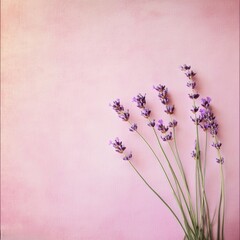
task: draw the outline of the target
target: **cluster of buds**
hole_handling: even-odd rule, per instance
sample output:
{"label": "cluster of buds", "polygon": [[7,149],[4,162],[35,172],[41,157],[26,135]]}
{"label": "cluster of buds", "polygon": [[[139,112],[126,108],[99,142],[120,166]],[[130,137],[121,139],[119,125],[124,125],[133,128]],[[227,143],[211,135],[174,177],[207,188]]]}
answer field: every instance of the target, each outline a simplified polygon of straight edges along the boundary
{"label": "cluster of buds", "polygon": [[[195,105],[195,100],[199,98],[200,95],[196,92],[196,83],[194,80],[195,72],[191,70],[191,66],[185,64],[181,66],[181,69],[185,74],[188,79],[187,86],[193,91],[189,94],[189,98],[193,100],[193,106],[191,110],[195,118],[191,117],[193,122],[201,127],[204,131],[208,131],[213,137],[216,141],[211,145],[216,148],[219,154],[219,158],[216,159],[218,163],[223,163],[224,161],[219,152],[222,145],[222,143],[217,140],[218,128],[218,124],[215,116],[211,108],[210,104],[211,100],[210,97],[204,98],[201,99],[201,107]],[[164,125],[163,120],[159,120],[156,124],[155,120],[150,118],[151,113],[150,109],[146,107],[146,95],[139,94],[133,98],[133,102],[137,103],[137,107],[141,109],[141,115],[149,121],[147,125],[153,128],[156,126],[157,130],[161,132],[161,139],[164,141],[170,141],[174,138],[172,131],[169,129],[173,128],[173,133],[175,128],[177,125],[177,121],[171,118],[171,120],[168,125]],[[160,84],[152,87],[158,92],[158,96],[161,102],[165,107],[165,112],[169,115],[173,115],[175,110],[175,106],[169,104],[170,100],[168,94],[168,88],[165,86]],[[129,110],[125,110],[119,99],[117,99],[110,105],[113,109],[123,121],[129,121],[130,115]],[[123,154],[126,148],[117,137],[113,142],[111,141],[110,143],[118,153]],[[200,153],[196,146],[195,142],[195,149],[192,153],[192,157],[197,158]],[[132,132],[137,131],[138,127],[136,123],[132,123],[129,129]],[[132,153],[123,156],[123,160],[130,160],[132,157]]]}
{"label": "cluster of buds", "polygon": [[180,67],[181,71],[183,71],[188,79],[187,86],[188,87],[192,89],[193,93],[190,93],[189,96],[191,99],[197,99],[199,96],[199,94],[195,92],[194,91],[195,87],[196,89],[196,82],[194,81],[194,77],[196,74],[192,69],[191,71],[191,66],[185,64],[181,66]]}
{"label": "cluster of buds", "polygon": [[120,99],[118,99],[112,102],[114,103],[109,105],[113,108],[113,109],[123,121],[128,121],[130,116],[129,111],[130,110],[125,110],[123,106],[122,104],[121,106]]}
{"label": "cluster of buds", "polygon": [[113,141],[110,141],[109,144],[112,145],[116,152],[121,153],[119,154],[124,154],[124,155],[123,160],[130,160],[132,157],[132,153],[126,154],[125,155],[124,152],[126,148],[123,144],[122,141],[119,140],[119,138],[117,138]]}
{"label": "cluster of buds", "polygon": [[133,97],[133,102],[136,102],[137,103],[137,107],[141,109],[141,115],[146,118],[149,118],[151,114],[151,110],[147,108],[146,107],[146,95],[147,94],[143,95],[140,93],[135,97]]}
{"label": "cluster of buds", "polygon": [[161,136],[162,140],[164,141],[168,141],[172,140],[172,132],[167,130],[169,130],[169,127],[164,125],[163,122],[163,120],[159,120],[157,125],[157,129],[163,134],[165,135]]}
{"label": "cluster of buds", "polygon": [[172,115],[173,114],[175,109],[174,105],[169,105],[169,100],[170,102],[168,95],[168,88],[165,86],[160,84],[157,86],[153,86],[154,89],[158,92],[158,96],[162,104],[166,106],[165,112],[168,114]]}
{"label": "cluster of buds", "polygon": [[151,110],[146,107],[146,95],[147,94],[143,95],[140,93],[135,97],[133,98],[133,102],[136,102],[137,103],[137,107],[141,109],[141,115],[149,120],[149,123],[147,125],[150,127],[154,127],[155,125],[155,120],[151,120],[150,118],[151,112]]}
{"label": "cluster of buds", "polygon": [[201,99],[202,103],[203,104],[201,104],[203,108],[200,109],[200,114],[201,122],[200,126],[206,131],[207,130],[209,130],[210,134],[214,137],[218,134],[218,124],[216,120],[216,118],[212,110],[210,104],[211,100],[208,96],[205,100],[204,98]]}
{"label": "cluster of buds", "polygon": [[[200,108],[194,104],[193,108],[190,110],[195,114],[195,118],[191,117],[192,121],[196,124],[200,126],[204,131],[209,131],[209,132],[216,140],[216,137],[218,133],[218,124],[216,120],[216,118],[212,110],[210,105],[211,99],[210,97],[206,97],[201,99],[201,104],[202,108]],[[186,76],[190,80],[187,82],[187,86],[192,89],[192,93],[188,95],[190,98],[194,100],[198,98],[199,98],[199,94],[195,92],[196,83],[193,78],[196,74],[196,73],[191,70],[191,66],[185,64],[180,67],[182,71],[184,71]],[[212,144],[213,148],[214,147],[219,151],[222,145],[221,142],[217,141]],[[217,162],[222,164],[225,160],[221,157],[217,158],[216,157]],[[192,153],[192,157],[196,158],[196,148]],[[198,111],[199,113],[197,117],[197,115]]]}
{"label": "cluster of buds", "polygon": [[[160,84],[157,86],[153,86],[154,89],[158,92],[158,96],[162,104],[165,105],[165,112],[170,115],[174,114],[175,107],[174,106],[169,104],[170,100],[168,94],[168,88],[165,86]],[[169,125],[167,126],[173,128],[177,126],[177,122],[176,120],[172,120],[173,121],[169,122]],[[172,134],[170,134],[169,137],[163,139],[166,140],[171,140],[172,138]],[[160,125],[161,127],[161,121],[163,120],[160,120],[158,126]]]}

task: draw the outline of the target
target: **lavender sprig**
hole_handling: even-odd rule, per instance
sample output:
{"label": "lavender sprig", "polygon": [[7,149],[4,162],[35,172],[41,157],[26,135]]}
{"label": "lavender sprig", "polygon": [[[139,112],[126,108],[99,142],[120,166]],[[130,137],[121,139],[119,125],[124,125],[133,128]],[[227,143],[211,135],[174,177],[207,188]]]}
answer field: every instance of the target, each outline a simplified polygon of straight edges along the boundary
{"label": "lavender sprig", "polygon": [[[110,141],[109,144],[112,145],[116,152],[121,153],[119,154],[123,154],[126,148],[123,144],[122,141],[120,141],[118,137],[113,141]],[[125,155],[124,154],[123,160],[130,160],[132,157],[133,156],[132,153],[130,153]]]}
{"label": "lavender sprig", "polygon": [[145,108],[146,102],[146,95],[147,94],[143,95],[139,93],[136,97],[133,98],[133,102],[136,102],[137,103],[137,107],[143,109]]}
{"label": "lavender sprig", "polygon": [[114,103],[109,105],[113,108],[113,109],[123,121],[128,121],[130,116],[129,110],[124,110],[124,108],[122,104],[121,106],[120,99],[118,99],[112,102]]}

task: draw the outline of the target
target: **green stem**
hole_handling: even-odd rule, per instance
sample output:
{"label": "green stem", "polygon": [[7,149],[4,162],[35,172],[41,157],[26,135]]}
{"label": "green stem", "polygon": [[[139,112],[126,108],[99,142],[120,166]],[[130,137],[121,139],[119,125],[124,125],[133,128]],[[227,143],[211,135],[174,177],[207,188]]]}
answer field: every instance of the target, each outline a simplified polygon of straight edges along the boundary
{"label": "green stem", "polygon": [[[201,183],[199,179],[198,180],[199,191],[201,188],[202,192],[202,193],[200,197],[200,220],[204,218],[206,211],[207,213],[207,219],[208,225],[207,223],[209,233],[211,237],[211,223],[210,219],[209,212],[208,204],[205,189],[205,177],[203,177],[202,171],[201,158],[200,153],[199,134],[198,126],[197,121],[197,116],[195,112],[194,116],[195,115],[196,132],[197,136],[196,149],[196,157],[197,165],[198,179],[200,174]],[[195,100],[193,100],[193,104],[195,108],[196,107],[195,102]],[[206,160],[206,147],[205,149],[205,162]],[[205,209],[205,205],[206,204],[207,209]],[[204,205],[204,201],[205,203]]]}
{"label": "green stem", "polygon": [[222,206],[222,227],[221,225],[222,230],[221,232],[222,240],[224,240],[224,225],[225,209],[225,195],[224,182],[224,178],[222,165],[222,163],[220,167],[221,169],[221,183],[222,199],[223,200],[222,204],[223,208]]}
{"label": "green stem", "polygon": [[[193,225],[194,229],[196,227],[196,223],[195,216],[193,209],[192,202],[189,189],[186,178],[183,167],[181,163],[177,149],[177,147],[175,137],[175,133],[174,136],[175,148],[177,153],[177,157],[176,158],[176,154],[175,154],[173,149],[170,143],[169,142],[169,146],[174,156],[176,162],[178,162],[177,159],[178,158],[181,165],[181,166],[180,168],[179,164],[178,166],[180,170],[181,175],[183,180],[184,181],[187,192],[190,209],[191,214],[192,212],[193,221],[194,219]],[[182,167],[182,170],[181,172],[181,168]]]}
{"label": "green stem", "polygon": [[[187,223],[187,219],[183,208],[174,189],[165,169],[157,155],[151,146],[146,139],[142,136],[140,132],[136,130],[137,133],[146,144],[149,148],[156,158],[162,169],[165,175],[172,190],[175,198],[177,202],[178,206],[179,206],[183,216],[185,222]],[[188,225],[187,224],[188,230],[189,228],[191,232],[194,233],[190,226]],[[128,121],[130,124],[131,125],[130,121]]]}
{"label": "green stem", "polygon": [[187,237],[188,235],[186,231],[181,222],[175,213],[172,209],[164,200],[149,184],[144,178],[138,171],[132,163],[133,162],[129,161],[130,165],[132,166],[135,171],[144,182],[150,189],[154,194],[155,192],[155,194],[171,212],[174,216],[180,225],[184,232]]}
{"label": "green stem", "polygon": [[[225,209],[225,194],[224,177],[222,163],[220,163],[220,170],[221,186],[221,195],[220,193],[221,200],[219,204],[219,206],[222,202],[222,208],[220,205],[219,207],[222,216],[220,217],[222,218],[221,225],[221,240],[224,240],[224,225]],[[222,157],[219,149],[217,149],[217,151],[219,159],[223,158]],[[215,141],[215,143],[218,143],[218,140],[216,134],[214,137]]]}
{"label": "green stem", "polygon": [[205,179],[206,173],[206,169],[207,157],[207,153],[208,139],[208,135],[206,130],[205,137],[205,154],[204,159],[205,157],[204,166],[204,181]]}
{"label": "green stem", "polygon": [[189,208],[184,194],[180,184],[173,169],[167,156],[161,144],[158,136],[155,129],[153,128],[154,133],[156,137],[160,148],[162,152],[163,153],[166,160],[173,176],[175,180],[177,185],[176,186],[177,188],[178,186],[181,193],[186,206],[188,212],[192,223],[194,228],[194,219],[193,221],[192,213],[191,213]]}

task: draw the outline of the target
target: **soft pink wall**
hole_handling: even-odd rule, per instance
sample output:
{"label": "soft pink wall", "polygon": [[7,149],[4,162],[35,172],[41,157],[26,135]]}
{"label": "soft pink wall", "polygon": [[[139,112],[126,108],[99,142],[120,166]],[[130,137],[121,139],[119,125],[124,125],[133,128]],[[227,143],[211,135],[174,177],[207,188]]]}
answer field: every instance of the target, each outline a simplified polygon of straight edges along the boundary
{"label": "soft pink wall", "polygon": [[[182,63],[190,63],[198,73],[198,84],[200,93],[204,96],[212,96],[214,108],[220,123],[220,137],[223,144],[223,154],[225,158],[226,192],[226,239],[239,240],[239,151],[239,121],[238,117],[239,105],[239,44],[238,1],[230,0],[192,0],[146,1],[74,0],[68,1],[50,0],[2,0],[2,176],[2,232],[4,240],[129,240],[182,239],[182,231],[168,211],[146,187],[127,164],[108,145],[109,139],[119,136],[133,152],[135,165],[163,195],[166,199],[173,203],[171,196],[155,161],[137,136],[129,132],[126,124],[120,121],[108,105],[114,98],[121,98],[124,105],[131,109],[135,119],[143,124],[144,121],[130,99],[139,92],[147,93],[148,101],[156,117],[162,116],[162,107],[151,85],[159,83],[167,84],[177,108],[176,114],[179,122],[178,132],[181,152],[189,177],[193,182],[193,161],[189,156],[193,146],[194,137],[193,133],[194,127],[189,118],[190,101],[187,97],[186,80],[177,68]],[[213,153],[208,154],[213,157],[209,161],[208,182],[212,212],[218,191],[218,166],[215,162]],[[152,139],[148,127],[142,129],[148,137]]]}

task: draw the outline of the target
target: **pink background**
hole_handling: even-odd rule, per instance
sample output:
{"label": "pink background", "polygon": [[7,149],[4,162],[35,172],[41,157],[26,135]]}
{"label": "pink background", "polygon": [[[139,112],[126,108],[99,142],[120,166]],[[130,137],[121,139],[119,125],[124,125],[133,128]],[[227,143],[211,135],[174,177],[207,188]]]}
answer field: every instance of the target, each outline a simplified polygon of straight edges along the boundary
{"label": "pink background", "polygon": [[[136,135],[129,132],[127,124],[121,122],[108,105],[113,99],[120,98],[125,106],[130,109],[134,120],[138,122],[141,130],[156,148],[152,133],[145,123],[132,101],[132,97],[140,92],[147,94],[148,106],[152,109],[155,118],[166,118],[156,94],[152,89],[152,85],[160,83],[167,85],[176,108],[176,117],[179,122],[178,132],[180,152],[190,181],[194,180],[194,161],[190,156],[194,141],[194,126],[189,118],[191,103],[187,96],[186,79],[178,69],[179,64],[190,63],[198,73],[198,89],[202,96],[211,96],[214,109],[220,124],[220,138],[223,143],[224,167],[226,179],[226,239],[239,240],[239,121],[238,117],[239,105],[239,44],[238,1],[232,0],[163,1],[125,0],[116,1],[104,0],[73,0],[69,1],[51,0],[2,0],[2,177],[2,235],[4,240],[128,240],[183,239],[183,233],[173,217],[157,198],[151,193],[132,170],[108,144],[109,139],[119,136],[135,156],[133,162],[149,181],[176,210],[176,207],[164,178],[156,162],[146,147]],[[209,157],[207,177],[208,191],[212,213],[217,202],[219,186],[219,173],[213,149],[209,148]]]}

